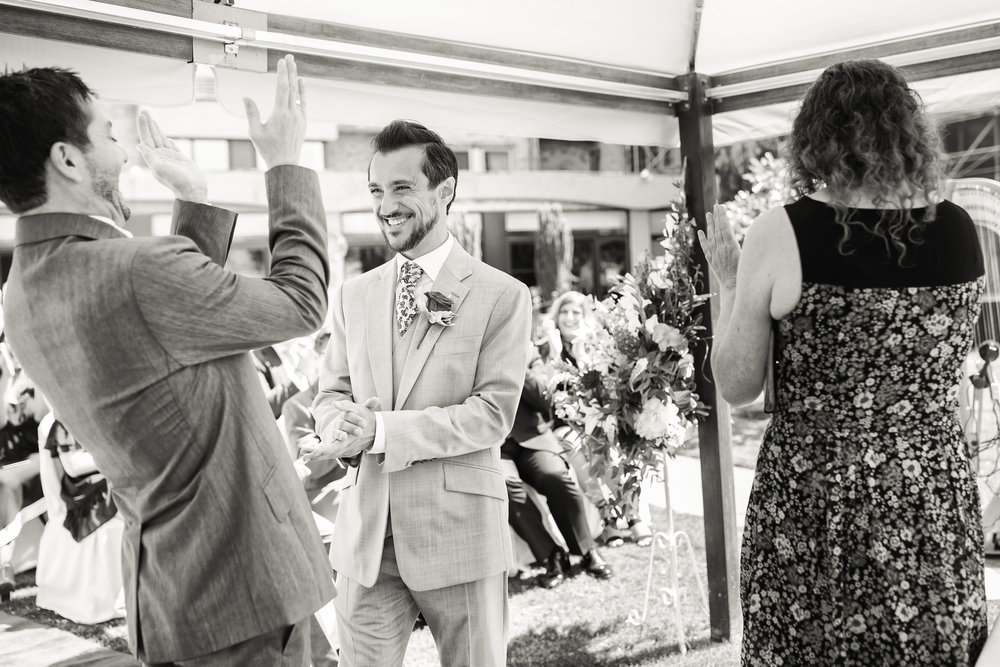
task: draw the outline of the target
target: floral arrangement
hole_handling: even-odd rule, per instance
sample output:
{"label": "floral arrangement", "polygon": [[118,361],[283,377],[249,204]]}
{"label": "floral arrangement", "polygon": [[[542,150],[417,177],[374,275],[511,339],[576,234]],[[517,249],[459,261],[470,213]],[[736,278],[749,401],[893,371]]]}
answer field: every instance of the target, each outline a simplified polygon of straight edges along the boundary
{"label": "floral arrangement", "polygon": [[549,386],[556,412],[581,438],[594,476],[602,481],[611,494],[609,506],[628,516],[638,505],[640,486],[647,474],[660,468],[664,453],[672,455],[707,410],[695,392],[695,369],[692,351],[703,329],[697,307],[709,298],[696,292],[697,271],[693,259],[695,229],[682,197],[673,202],[664,223],[664,237],[660,242],[666,254],[656,257],[644,256],[630,272],[618,278],[606,298],[593,304],[597,324],[593,331],[579,338],[574,347],[577,366],[559,361]]}

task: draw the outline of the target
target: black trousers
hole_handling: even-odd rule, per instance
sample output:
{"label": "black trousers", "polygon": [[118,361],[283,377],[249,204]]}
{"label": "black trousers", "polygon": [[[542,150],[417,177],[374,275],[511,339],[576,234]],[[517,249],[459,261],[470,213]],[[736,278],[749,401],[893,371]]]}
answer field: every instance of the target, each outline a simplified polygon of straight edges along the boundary
{"label": "black trousers", "polygon": [[586,517],[585,497],[574,477],[570,473],[569,464],[559,455],[552,452],[528,449],[509,439],[501,449],[502,456],[514,462],[519,478],[506,477],[509,500],[509,521],[513,529],[528,544],[536,558],[540,560],[550,554],[555,544],[545,528],[539,511],[524,489],[524,483],[529,484],[545,497],[552,515],[572,554],[582,555],[591,550],[594,545],[591,528]]}

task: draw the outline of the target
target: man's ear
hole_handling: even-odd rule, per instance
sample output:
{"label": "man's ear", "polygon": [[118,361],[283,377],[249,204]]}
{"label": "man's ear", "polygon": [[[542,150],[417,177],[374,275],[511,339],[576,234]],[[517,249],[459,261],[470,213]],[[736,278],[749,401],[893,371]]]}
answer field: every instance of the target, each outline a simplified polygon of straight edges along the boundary
{"label": "man's ear", "polygon": [[76,183],[82,182],[86,178],[87,172],[84,155],[80,149],[73,145],[65,142],[55,142],[50,149],[49,160],[52,168],[59,174],[66,179]]}
{"label": "man's ear", "polygon": [[453,200],[455,193],[455,184],[456,182],[454,177],[447,177],[438,187],[439,196],[445,205],[449,204]]}

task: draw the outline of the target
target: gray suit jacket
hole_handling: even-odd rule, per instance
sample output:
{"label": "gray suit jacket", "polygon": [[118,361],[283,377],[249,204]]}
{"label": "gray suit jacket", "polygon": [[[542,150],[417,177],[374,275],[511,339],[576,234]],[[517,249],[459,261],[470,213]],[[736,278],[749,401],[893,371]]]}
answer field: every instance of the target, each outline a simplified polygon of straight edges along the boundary
{"label": "gray suit jacket", "polygon": [[373,396],[380,398],[386,443],[385,455],[366,454],[346,474],[331,549],[331,561],[338,572],[368,587],[375,584],[390,512],[399,575],[412,590],[430,590],[472,581],[509,570],[513,560],[507,525],[507,495],[500,467],[500,446],[509,432],[523,383],[527,358],[531,311],[528,287],[510,276],[473,258],[456,243],[431,289],[450,295],[454,301],[455,325],[446,327],[419,316],[398,387],[393,397],[392,340],[395,260],[345,283],[333,296],[332,333],[321,371],[320,392],[314,404],[318,433],[323,433],[339,413],[332,403],[344,398],[360,403]]}
{"label": "gray suit jacket", "polygon": [[123,555],[130,646],[143,661],[167,662],[203,655],[305,618],[332,597],[331,573],[316,527],[247,351],[312,332],[325,320],[328,276],[326,220],[315,173],[284,165],[266,173],[271,222],[272,267],[266,280],[240,276],[223,269],[236,215],[213,207],[178,201],[173,212],[177,236],[127,239],[111,226],[84,215],[54,214],[23,217],[17,221],[16,246],[5,301],[7,336],[15,355],[50,401],[59,420],[86,445],[111,485],[126,526]]}

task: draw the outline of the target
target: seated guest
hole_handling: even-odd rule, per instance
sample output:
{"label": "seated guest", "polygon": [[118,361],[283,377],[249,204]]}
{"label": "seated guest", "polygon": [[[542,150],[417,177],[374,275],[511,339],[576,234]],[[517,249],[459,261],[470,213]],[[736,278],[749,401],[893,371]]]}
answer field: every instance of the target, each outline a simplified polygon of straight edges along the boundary
{"label": "seated guest", "polygon": [[92,624],[126,616],[121,567],[121,546],[124,523],[118,516],[107,481],[97,470],[92,457],[50,413],[42,420],[39,429],[41,479],[49,518],[42,535],[36,572],[37,606],[54,612],[77,623]]}
{"label": "seated guest", "polygon": [[[610,578],[614,572],[597,551],[587,516],[584,495],[570,471],[568,463],[561,456],[562,446],[552,431],[548,418],[549,403],[545,393],[548,379],[547,368],[532,345],[533,353],[526,372],[524,388],[517,408],[512,431],[501,448],[501,457],[513,461],[520,479],[529,484],[546,498],[551,513],[571,553],[582,556],[582,565],[586,572],[600,579]],[[509,520],[515,532],[527,542],[539,560],[545,559],[547,571],[542,580],[543,586],[553,587],[559,584],[570,567],[569,555],[554,543],[550,537],[547,541],[540,534],[545,531],[537,508],[529,499],[518,481],[508,477]]]}
{"label": "seated guest", "polygon": [[[639,546],[649,546],[652,542],[652,532],[637,509],[627,515],[610,497],[610,493],[602,483],[592,477],[589,471],[590,463],[578,435],[562,420],[556,418],[552,428],[564,445],[565,455],[576,472],[581,486],[589,499],[598,507],[605,522],[605,530],[600,539],[608,546],[620,546],[623,542],[622,535],[629,535]],[[547,317],[540,328],[540,336],[536,342],[542,359],[549,363],[558,360],[579,367],[586,359],[585,341],[597,325],[588,296],[576,291],[567,291],[557,297],[551,305]],[[620,522],[626,522],[628,527],[624,532],[617,527]],[[640,507],[648,515],[648,506],[640,501]]]}
{"label": "seated guest", "polygon": [[[0,350],[0,357],[3,361],[0,370],[0,396],[7,396],[3,406],[0,430],[0,528],[9,525],[23,506],[41,498],[41,485],[39,481],[38,419],[48,411],[43,398],[36,396],[33,384],[20,370],[12,371],[14,365],[4,351]],[[0,546],[0,599],[8,600],[14,588],[14,542]]]}
{"label": "seated guest", "polygon": [[330,336],[330,330],[324,329],[317,333],[312,346],[315,369],[305,368],[306,375],[310,381],[309,386],[288,398],[281,407],[280,413],[290,454],[303,481],[305,491],[315,513],[332,522],[336,517],[337,507],[335,495],[328,492],[332,483],[344,477],[347,468],[336,459],[314,460],[304,463],[299,460],[301,446],[305,444],[319,444],[319,438],[315,430],[315,420],[312,414],[311,405],[318,392],[318,363]]}
{"label": "seated guest", "polygon": [[280,417],[283,404],[294,394],[300,390],[283,365],[283,361],[273,345],[251,351],[251,358],[256,369],[273,415],[276,420]]}

